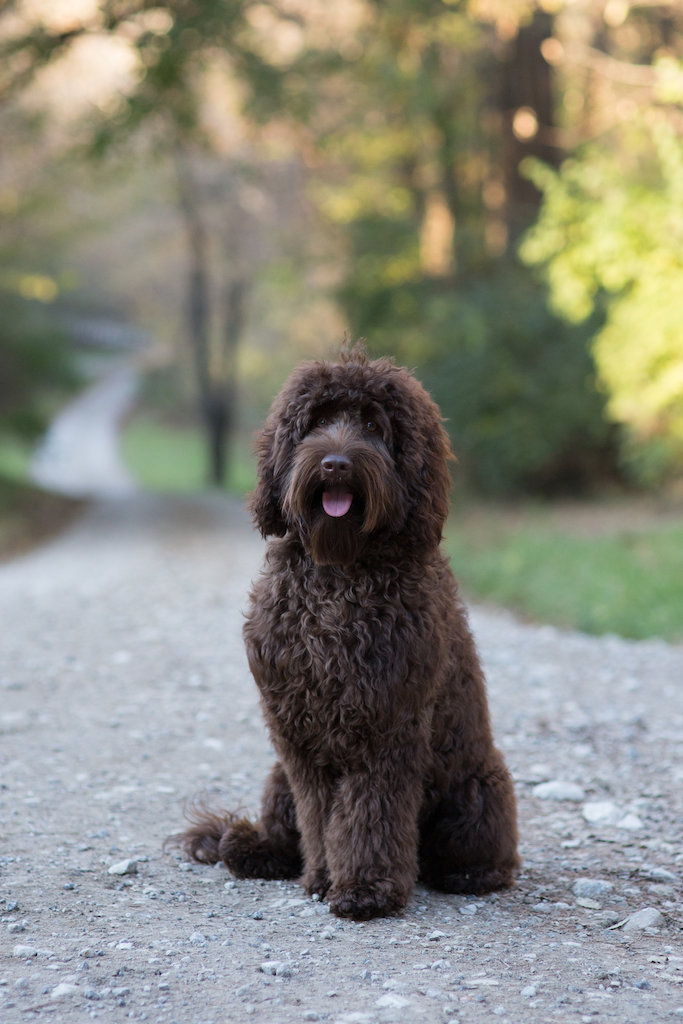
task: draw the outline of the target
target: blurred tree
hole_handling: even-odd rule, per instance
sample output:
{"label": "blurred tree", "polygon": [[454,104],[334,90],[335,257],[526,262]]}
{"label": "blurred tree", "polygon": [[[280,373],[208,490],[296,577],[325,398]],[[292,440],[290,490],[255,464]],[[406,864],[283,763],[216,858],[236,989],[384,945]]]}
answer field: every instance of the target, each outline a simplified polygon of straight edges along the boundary
{"label": "blurred tree", "polygon": [[[29,225],[32,221],[49,217],[50,200],[36,187],[41,174],[37,169],[45,159],[45,148],[41,141],[42,123],[40,119],[22,117],[11,104],[2,113],[1,129],[5,142],[0,159],[0,436],[30,443],[43,430],[55,401],[64,397],[77,382],[68,333],[55,322],[53,304],[60,291],[60,280],[47,260],[38,267],[32,253],[35,237]],[[26,186],[22,192],[18,186],[20,181]]]}
{"label": "blurred tree", "polygon": [[[222,303],[223,308],[217,311],[222,325],[222,338],[212,338],[212,303],[210,242],[202,208],[202,195],[186,153],[178,149],[175,158],[181,207],[190,254],[187,305],[188,331],[191,342],[199,391],[202,416],[207,428],[211,481],[216,485],[224,484],[228,457],[227,446],[236,426],[237,382],[237,356],[239,343],[244,331],[254,262],[244,258],[231,261],[231,274],[215,304]],[[238,199],[234,199],[231,220],[233,225],[238,214],[244,233],[243,237],[232,236],[231,242],[244,253],[256,229]]]}
{"label": "blurred tree", "polygon": [[316,192],[320,208],[337,228],[348,253],[339,295],[353,333],[370,337],[372,347],[418,366],[439,399],[452,431],[455,449],[471,483],[490,491],[586,486],[612,465],[615,432],[602,422],[603,398],[597,393],[587,346],[590,327],[572,330],[547,310],[545,292],[515,258],[515,240],[537,215],[541,192],[518,172],[520,161],[531,155],[557,165],[560,160],[552,69],[540,50],[553,28],[551,17],[535,4],[397,1],[390,4],[371,3],[348,60],[323,80],[311,120],[326,162]]}
{"label": "blurred tree", "polygon": [[[203,222],[205,199],[196,165],[211,148],[211,135],[202,119],[208,77],[217,65],[226,64],[228,73],[240,80],[245,94],[243,101],[253,115],[277,102],[281,73],[264,55],[262,43],[249,17],[259,5],[251,0],[174,0],[162,6],[143,0],[102,0],[81,16],[56,11],[33,22],[20,3],[14,4],[17,16],[0,36],[0,98],[13,96],[81,40],[90,36],[121,39],[128,47],[132,70],[125,90],[95,119],[88,148],[93,156],[101,156],[142,128],[155,138],[159,154],[173,157],[177,169],[178,205],[185,227],[188,249],[186,318],[188,337],[193,350],[202,421],[206,429],[211,482],[218,484],[224,482],[229,434],[235,422],[234,405],[236,398],[236,352],[245,323],[252,268],[241,255],[233,261],[229,280],[221,286],[212,284],[214,265],[210,255],[210,227]],[[234,251],[241,254],[249,248],[248,238],[234,239]]]}
{"label": "blurred tree", "polygon": [[[421,366],[422,374],[452,385],[440,388],[443,408],[456,429],[455,445],[470,466],[485,449],[489,465],[498,459],[500,472],[482,471],[477,479],[510,487],[574,485],[578,476],[616,472],[617,443],[649,442],[639,469],[680,465],[680,334],[671,297],[678,291],[678,195],[683,10],[677,6],[596,0],[592,2],[419,2],[396,0],[390,4],[370,3],[350,61],[318,91],[323,149],[331,172],[317,192],[321,208],[338,228],[348,253],[340,298],[355,333],[368,334],[375,346]],[[545,213],[523,252],[547,260],[555,314],[547,312],[544,289],[533,285],[515,253],[517,238],[535,219],[542,190],[546,195]],[[517,398],[525,393],[551,399],[524,404],[525,441],[512,458],[503,424],[519,424]],[[575,331],[561,322],[580,319],[561,298],[582,299],[583,327]],[[631,425],[630,442],[602,420],[607,401],[612,419]],[[568,161],[558,178],[551,170],[587,139],[595,140]],[[544,161],[546,172],[520,174],[529,157]],[[587,346],[597,332],[591,354],[599,366],[599,391]],[[642,341],[646,316],[649,342]]]}
{"label": "blurred tree", "polygon": [[430,297],[427,320],[438,344],[420,374],[446,414],[461,473],[479,492],[496,495],[534,493],[550,496],[589,491],[597,481],[614,480],[615,430],[606,424],[603,415],[604,401],[594,385],[595,373],[588,344],[599,320],[597,316],[580,325],[569,324],[548,309],[545,289],[529,275],[522,275],[514,264],[501,264],[486,277],[472,278],[458,292]]}
{"label": "blurred tree", "polygon": [[45,428],[53,400],[73,387],[77,379],[68,354],[67,339],[56,329],[44,301],[53,297],[54,282],[50,279],[37,275],[20,275],[12,282],[17,290],[0,289],[0,434],[24,441],[34,441]]}
{"label": "blurred tree", "polygon": [[[262,55],[249,23],[249,13],[254,4],[246,0],[176,0],[150,12],[146,3],[140,3],[134,16],[129,5],[124,6],[126,25],[137,16],[140,28],[134,40],[139,66],[144,69],[135,88],[130,92],[117,117],[101,121],[95,137],[94,152],[106,151],[115,139],[151,122],[161,146],[173,155],[177,173],[179,205],[188,242],[187,297],[186,301],[187,331],[193,354],[201,417],[206,430],[210,481],[217,486],[225,482],[229,448],[236,421],[237,378],[237,349],[245,326],[253,263],[241,256],[233,260],[226,283],[213,285],[214,265],[211,258],[211,230],[204,220],[201,180],[196,165],[211,147],[210,137],[202,121],[202,100],[208,63],[226,59],[249,92],[254,106],[277,96],[280,75]],[[242,218],[245,236],[235,240],[235,253],[244,253],[249,245],[249,228]]]}
{"label": "blurred tree", "polygon": [[[601,92],[601,103],[582,127],[589,138],[557,172],[536,162],[527,164],[527,174],[545,194],[540,219],[527,235],[521,251],[526,262],[544,267],[556,311],[570,322],[581,322],[598,310],[604,311],[604,324],[596,333],[593,351],[611,418],[627,428],[624,456],[630,469],[643,484],[653,485],[680,474],[683,463],[683,331],[680,314],[680,295],[683,290],[683,39],[683,10],[655,5],[647,9],[604,7],[603,40],[613,52],[566,45],[566,49],[586,76],[589,97]],[[568,67],[564,73],[572,81],[576,70]],[[600,133],[589,137],[597,122]]]}
{"label": "blurred tree", "polygon": [[559,174],[539,165],[528,170],[546,195],[541,218],[527,237],[521,252],[530,263],[545,263],[556,309],[568,320],[580,323],[598,307],[606,308],[606,322],[596,336],[594,351],[600,378],[609,396],[608,409],[614,420],[628,426],[631,440],[627,453],[640,480],[649,484],[680,471],[683,461],[683,333],[679,302],[683,288],[683,140],[664,117],[650,119],[649,123],[633,122],[619,133],[627,136],[609,150],[602,141],[589,147],[575,160],[567,161]]}

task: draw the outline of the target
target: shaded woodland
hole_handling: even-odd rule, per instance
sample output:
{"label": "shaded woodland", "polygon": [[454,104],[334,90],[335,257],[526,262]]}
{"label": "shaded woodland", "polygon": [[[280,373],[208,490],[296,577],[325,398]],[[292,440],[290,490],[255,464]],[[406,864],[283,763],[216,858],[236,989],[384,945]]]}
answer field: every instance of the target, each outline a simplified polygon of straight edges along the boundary
{"label": "shaded woodland", "polygon": [[578,492],[614,481],[656,489],[680,481],[683,450],[683,332],[679,311],[683,272],[683,4],[618,0],[348,0],[332,5],[316,0],[175,0],[161,5],[145,0],[14,0],[0,11],[0,435],[37,436],[60,392],[74,382],[72,324],[86,319],[128,324],[156,339],[148,360],[157,390],[174,409],[193,409],[205,431],[209,477],[220,484],[233,434],[254,427],[287,370],[298,358],[332,353],[345,332],[367,338],[369,349],[414,366],[442,406],[465,479],[486,493]]}

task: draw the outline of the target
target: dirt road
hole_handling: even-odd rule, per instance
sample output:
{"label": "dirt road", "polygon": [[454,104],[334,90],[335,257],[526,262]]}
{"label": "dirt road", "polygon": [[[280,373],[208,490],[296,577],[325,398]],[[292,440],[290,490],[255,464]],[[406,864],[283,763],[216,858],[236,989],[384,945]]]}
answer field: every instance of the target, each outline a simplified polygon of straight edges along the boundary
{"label": "dirt road", "polygon": [[517,623],[505,615],[477,610],[472,619],[487,669],[496,733],[517,781],[524,868],[515,891],[483,898],[452,897],[419,889],[404,916],[361,924],[338,921],[294,884],[233,881],[222,867],[199,867],[161,850],[164,836],[182,826],[182,803],[201,790],[215,801],[255,809],[271,755],[241,645],[241,607],[263,551],[239,507],[225,500],[167,501],[132,495],[95,505],[72,532],[38,553],[0,568],[0,1021],[5,1024],[34,1021],[143,1021],[186,1024],[325,1022],[368,1024],[414,1022],[659,1022],[683,1019],[683,651],[661,644],[590,638]]}

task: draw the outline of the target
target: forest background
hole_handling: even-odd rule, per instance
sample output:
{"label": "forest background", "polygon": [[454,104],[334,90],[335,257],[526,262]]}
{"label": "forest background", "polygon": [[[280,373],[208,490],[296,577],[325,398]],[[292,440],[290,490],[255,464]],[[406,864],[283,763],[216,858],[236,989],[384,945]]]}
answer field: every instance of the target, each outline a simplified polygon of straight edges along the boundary
{"label": "forest background", "polygon": [[131,427],[131,459],[163,464],[156,445],[170,445],[176,470],[201,431],[202,464],[195,481],[243,488],[249,483],[248,440],[289,368],[301,358],[333,354],[345,332],[415,368],[442,407],[458,459],[459,483],[480,496],[579,495],[617,487],[660,495],[680,492],[683,467],[683,4],[638,0],[192,0],[5,0],[0,18],[0,473],[15,474],[65,392],[76,385],[84,363],[78,349],[124,344],[140,353],[146,369],[143,412]]}

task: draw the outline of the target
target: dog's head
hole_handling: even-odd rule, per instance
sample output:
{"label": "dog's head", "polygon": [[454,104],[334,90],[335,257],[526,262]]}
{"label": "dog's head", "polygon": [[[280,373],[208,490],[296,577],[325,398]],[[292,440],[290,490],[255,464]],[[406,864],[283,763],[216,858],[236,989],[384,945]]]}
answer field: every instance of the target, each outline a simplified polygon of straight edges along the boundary
{"label": "dog's head", "polygon": [[352,564],[373,541],[393,537],[414,548],[426,549],[438,546],[448,509],[450,444],[437,406],[412,374],[387,359],[370,361],[358,345],[335,363],[304,363],[293,372],[274,403],[258,440],[258,484],[250,502],[255,521],[264,536],[295,532],[318,564]]}

